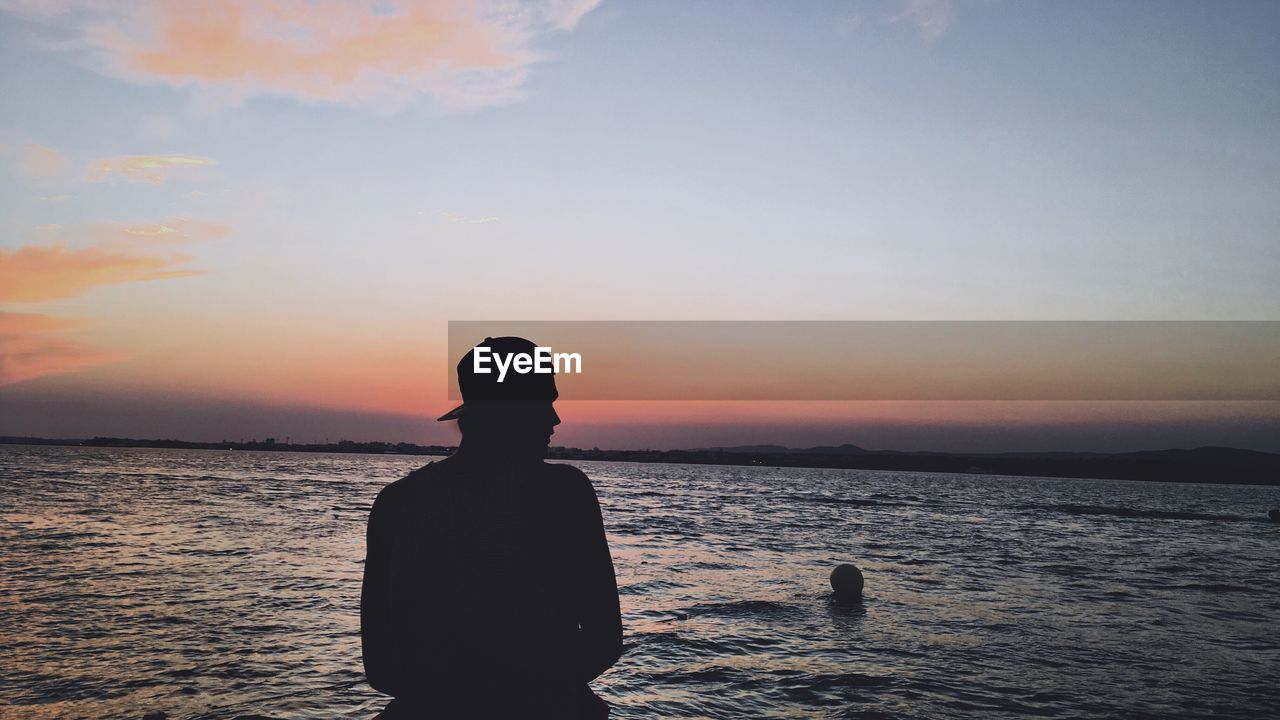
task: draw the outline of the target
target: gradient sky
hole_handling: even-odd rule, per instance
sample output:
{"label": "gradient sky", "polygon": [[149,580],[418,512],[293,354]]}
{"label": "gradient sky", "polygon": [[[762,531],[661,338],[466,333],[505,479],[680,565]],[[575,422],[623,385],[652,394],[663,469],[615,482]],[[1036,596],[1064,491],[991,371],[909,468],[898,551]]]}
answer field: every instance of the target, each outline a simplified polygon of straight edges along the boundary
{"label": "gradient sky", "polygon": [[[448,443],[456,434],[429,421],[445,408],[447,319],[1280,319],[1280,4],[1272,2],[1068,2],[997,0],[880,0],[861,2],[302,2],[206,3],[0,0],[0,434],[383,439]],[[1278,404],[567,403],[560,443],[620,447],[843,442],[907,449],[1124,449],[1225,444],[1280,450]]]}

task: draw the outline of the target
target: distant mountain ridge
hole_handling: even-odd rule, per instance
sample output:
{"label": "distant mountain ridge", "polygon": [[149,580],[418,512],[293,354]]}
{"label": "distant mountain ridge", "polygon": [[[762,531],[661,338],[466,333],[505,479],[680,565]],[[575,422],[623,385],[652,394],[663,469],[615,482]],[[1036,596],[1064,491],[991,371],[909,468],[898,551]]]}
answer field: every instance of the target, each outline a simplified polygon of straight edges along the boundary
{"label": "distant mountain ridge", "polygon": [[759,453],[763,452],[809,454],[864,454],[870,451],[852,444],[846,443],[838,446],[818,446],[807,448],[791,448],[779,445],[750,445],[698,448],[690,449],[694,451],[728,452],[745,453]]}

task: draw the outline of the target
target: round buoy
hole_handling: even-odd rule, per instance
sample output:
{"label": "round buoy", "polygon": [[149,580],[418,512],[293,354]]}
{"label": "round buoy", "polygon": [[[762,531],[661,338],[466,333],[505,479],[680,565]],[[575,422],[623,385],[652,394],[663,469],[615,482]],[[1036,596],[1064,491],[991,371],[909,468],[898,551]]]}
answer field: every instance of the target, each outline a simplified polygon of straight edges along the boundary
{"label": "round buoy", "polygon": [[847,600],[859,599],[862,595],[864,584],[864,578],[862,572],[853,564],[844,563],[837,566],[830,575],[830,583],[837,598]]}

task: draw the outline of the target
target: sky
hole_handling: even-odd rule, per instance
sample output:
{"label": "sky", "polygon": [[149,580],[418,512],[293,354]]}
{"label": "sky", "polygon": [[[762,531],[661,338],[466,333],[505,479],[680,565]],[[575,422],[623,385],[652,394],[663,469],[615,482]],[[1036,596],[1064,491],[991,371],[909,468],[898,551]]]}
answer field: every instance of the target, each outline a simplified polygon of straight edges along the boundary
{"label": "sky", "polygon": [[[878,0],[806,3],[549,0],[534,2],[139,2],[0,0],[0,434],[15,435],[456,442],[456,429],[432,420],[447,408],[448,320],[1280,320],[1280,5],[1266,1],[1124,3],[991,0]],[[1135,449],[1216,444],[1280,451],[1280,404],[1273,402],[611,402],[565,399],[556,444],[610,447],[688,447],[769,442],[935,450]]]}

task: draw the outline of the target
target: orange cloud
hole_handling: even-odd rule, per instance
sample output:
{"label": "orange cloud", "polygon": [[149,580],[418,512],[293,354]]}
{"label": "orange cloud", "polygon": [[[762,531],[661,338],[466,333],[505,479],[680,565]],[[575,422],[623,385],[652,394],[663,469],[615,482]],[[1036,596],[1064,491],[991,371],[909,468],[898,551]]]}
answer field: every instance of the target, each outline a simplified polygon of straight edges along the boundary
{"label": "orange cloud", "polygon": [[67,318],[60,318],[42,314],[24,313],[0,312],[0,335],[20,334],[64,330],[80,324],[79,320]]}
{"label": "orange cloud", "polygon": [[0,312],[0,385],[11,384],[47,375],[72,372],[91,366],[128,359],[127,354],[116,351],[93,348],[76,341],[43,334],[77,325],[78,321],[44,315]]}
{"label": "orange cloud", "polygon": [[153,249],[156,242],[208,240],[220,238],[230,229],[224,224],[177,218],[161,224],[145,225],[106,223],[88,226],[86,232],[94,244],[77,248],[69,247],[61,241],[23,246],[13,250],[0,249],[0,302],[36,303],[72,297],[97,286],[198,275],[201,271],[180,267],[191,260],[189,256],[178,254],[157,254]]}
{"label": "orange cloud", "polygon": [[0,250],[0,302],[44,302],[72,297],[97,286],[149,280],[164,279],[197,275],[200,271],[179,269],[174,266],[189,261],[187,256],[160,257],[119,254],[97,247],[70,249],[60,242],[42,246],[30,245],[12,251]]}
{"label": "orange cloud", "polygon": [[54,149],[35,143],[28,143],[25,147],[24,159],[21,167],[23,172],[27,177],[38,180],[46,180],[55,178],[63,173],[69,165],[67,158]]}
{"label": "orange cloud", "polygon": [[227,0],[223,2],[156,0],[145,3],[102,4],[83,0],[63,3],[57,10],[40,12],[19,5],[16,10],[39,22],[85,28],[85,45],[106,51],[115,73],[136,81],[219,88],[238,98],[270,93],[313,100],[398,106],[425,95],[450,109],[505,103],[520,99],[528,67],[538,59],[531,45],[540,34],[572,29],[600,0],[284,0]]}
{"label": "orange cloud", "polygon": [[97,160],[91,165],[88,178],[92,181],[103,181],[114,175],[134,181],[161,184],[167,180],[172,171],[186,168],[204,166],[215,163],[210,158],[176,155],[145,155],[103,159]]}

